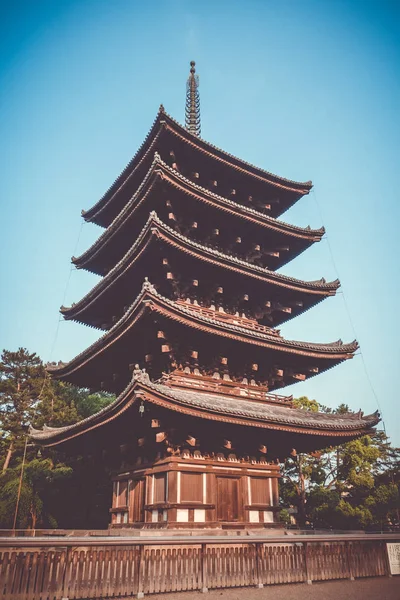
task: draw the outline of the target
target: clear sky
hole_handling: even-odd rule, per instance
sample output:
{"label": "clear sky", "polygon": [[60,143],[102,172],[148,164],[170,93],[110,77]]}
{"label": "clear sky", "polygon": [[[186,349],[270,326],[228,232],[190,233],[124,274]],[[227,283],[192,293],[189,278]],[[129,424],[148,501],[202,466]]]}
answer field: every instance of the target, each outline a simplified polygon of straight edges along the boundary
{"label": "clear sky", "polygon": [[191,58],[196,60],[200,81],[203,138],[244,159],[287,178],[304,181],[312,178],[316,190],[281,217],[297,225],[326,226],[327,238],[284,267],[283,273],[306,279],[341,277],[342,292],[281,328],[287,338],[315,341],[352,340],[357,334],[362,354],[326,373],[286,389],[296,395],[306,395],[335,408],[341,401],[370,414],[378,405],[368,380],[369,376],[382,409],[387,431],[395,443],[400,444],[398,409],[399,339],[399,267],[400,3],[383,0],[200,0],[156,0],[147,2],[132,0],[16,0],[0,4],[0,134],[1,270],[0,346],[11,350],[23,345],[46,360],[69,360],[98,337],[99,332],[74,323],[59,321],[58,306],[76,301],[98,280],[96,276],[70,269],[70,257],[84,251],[102,231],[95,225],[81,223],[80,211],[93,205],[119,174],[146,136],[161,103],[181,123],[184,117],[185,84]]}

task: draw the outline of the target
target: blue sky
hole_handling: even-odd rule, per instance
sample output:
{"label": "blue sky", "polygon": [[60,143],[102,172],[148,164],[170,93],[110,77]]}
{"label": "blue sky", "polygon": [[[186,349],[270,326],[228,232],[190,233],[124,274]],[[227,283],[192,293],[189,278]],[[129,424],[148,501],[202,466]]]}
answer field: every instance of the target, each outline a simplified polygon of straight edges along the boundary
{"label": "blue sky", "polygon": [[98,226],[81,223],[80,210],[92,206],[111,184],[145,138],[161,102],[173,117],[183,122],[186,79],[191,58],[196,60],[200,83],[203,137],[228,151],[280,175],[300,181],[312,179],[316,190],[281,217],[297,225],[326,226],[327,238],[284,267],[283,273],[307,279],[341,277],[341,293],[284,326],[281,331],[288,338],[315,341],[352,340],[357,335],[363,355],[309,381],[287,388],[288,393],[309,396],[333,407],[344,401],[354,410],[375,411],[378,405],[368,380],[372,381],[390,436],[400,445],[397,390],[400,365],[399,338],[399,212],[398,171],[400,128],[400,3],[381,0],[286,0],[206,1],[162,0],[145,3],[132,0],[75,0],[35,1],[2,3],[0,9],[0,163],[1,247],[0,346],[11,350],[23,345],[48,360],[69,360],[100,335],[86,326],[59,321],[58,306],[76,301],[98,280],[96,276],[70,269],[70,256],[80,254],[100,233]]}

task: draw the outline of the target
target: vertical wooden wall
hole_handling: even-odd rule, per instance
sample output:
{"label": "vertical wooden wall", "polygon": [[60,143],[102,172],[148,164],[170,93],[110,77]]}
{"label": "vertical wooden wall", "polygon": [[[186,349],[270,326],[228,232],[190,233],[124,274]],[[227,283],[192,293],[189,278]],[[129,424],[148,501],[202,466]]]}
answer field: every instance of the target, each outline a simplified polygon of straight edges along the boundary
{"label": "vertical wooden wall", "polygon": [[237,461],[198,459],[194,461],[180,457],[161,461],[148,468],[119,475],[114,482],[113,505],[111,509],[112,517],[112,526],[121,527],[128,525],[139,527],[194,528],[207,526],[216,527],[226,526],[273,527],[278,525],[276,514],[278,507],[278,485],[279,469],[278,465],[242,463]]}

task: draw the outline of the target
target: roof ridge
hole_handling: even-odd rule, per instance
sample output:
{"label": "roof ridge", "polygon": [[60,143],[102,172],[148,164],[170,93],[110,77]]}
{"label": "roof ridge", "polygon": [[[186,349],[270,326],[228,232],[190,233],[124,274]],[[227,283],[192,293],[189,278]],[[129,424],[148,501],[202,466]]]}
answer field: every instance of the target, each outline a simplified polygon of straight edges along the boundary
{"label": "roof ridge", "polygon": [[[83,217],[89,213],[93,212],[105,198],[107,196],[118,181],[129,169],[139,155],[142,150],[150,137],[153,130],[161,114],[165,114],[164,108],[161,103],[156,116],[144,140],[134,155],[125,167],[119,174],[103,195],[90,209],[81,211]],[[108,203],[107,200],[105,207]]]}
{"label": "roof ridge", "polygon": [[177,170],[171,167],[159,157],[159,162],[171,175],[197,189],[203,193],[242,211],[242,210],[258,217],[272,224],[275,223],[296,231],[306,232],[315,234],[320,233],[325,233],[325,228],[322,226],[316,229],[312,229],[309,225],[304,227],[295,225],[274,217],[267,215],[262,212],[234,201],[218,194],[192,181],[183,175]]}
{"label": "roof ridge", "polygon": [[[348,427],[355,426],[354,421],[374,421],[380,416],[378,411],[370,415],[364,416],[362,412],[350,412],[341,414],[307,411],[292,406],[278,405],[268,405],[268,410],[272,413],[278,413],[288,411],[287,414],[300,419],[306,415],[313,421],[313,426],[321,426],[318,422],[320,417],[328,421],[332,421],[337,423],[342,420],[348,421]],[[196,398],[200,395],[204,397],[215,398],[214,394],[197,390],[193,392],[184,390],[176,389],[157,383],[153,382],[149,381],[139,381],[139,383],[154,390],[162,393],[174,399],[181,395]],[[238,403],[249,403],[248,399],[241,397],[224,396],[224,401],[230,401]],[[253,400],[249,406],[253,408],[261,407],[265,409],[266,403],[262,401],[255,401]],[[223,412],[222,403],[214,402],[212,408],[217,412]],[[273,415],[269,415],[271,420],[275,420]],[[283,421],[277,417],[276,420]],[[346,425],[341,426],[346,428]]]}
{"label": "roof ridge", "polygon": [[275,174],[255,165],[236,156],[228,152],[206,140],[200,136],[194,135],[189,131],[184,128],[178,121],[171,116],[168,112],[164,111],[165,116],[169,119],[182,130],[182,132],[186,133],[193,138],[193,142],[200,140],[201,142],[234,160],[239,162],[249,167],[267,175],[287,183],[307,187],[310,189],[312,188],[312,181],[301,182],[283,177]]}
{"label": "roof ridge", "polygon": [[[110,224],[100,235],[89,248],[78,257],[72,257],[72,262],[79,262],[91,251],[101,246],[102,240],[110,235],[110,228],[118,221],[122,221],[125,213],[130,206],[132,202],[139,194],[144,188],[150,180],[153,175],[157,174],[157,172],[154,168],[156,164],[160,162],[160,155],[156,152],[154,156],[153,160],[147,172],[140,185],[132,196],[130,200],[118,214]],[[96,251],[94,255],[96,255]]]}

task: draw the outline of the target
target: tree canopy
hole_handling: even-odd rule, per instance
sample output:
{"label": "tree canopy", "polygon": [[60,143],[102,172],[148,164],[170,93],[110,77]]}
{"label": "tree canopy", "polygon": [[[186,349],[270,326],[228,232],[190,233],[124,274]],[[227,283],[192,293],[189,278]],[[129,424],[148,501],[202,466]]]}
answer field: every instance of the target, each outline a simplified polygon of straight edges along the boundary
{"label": "tree canopy", "polygon": [[[308,525],[317,528],[350,529],[389,529],[399,526],[400,449],[392,447],[389,440],[383,431],[376,432],[338,446],[327,448],[318,452],[287,457],[282,466],[281,501],[283,507],[282,516],[289,524],[290,512],[297,511],[297,521],[300,526]],[[296,406],[309,410],[342,414],[349,411],[348,406],[342,404],[335,410],[320,405],[314,400],[303,397],[295,400]]]}
{"label": "tree canopy", "polygon": [[[13,525],[21,472],[23,453],[29,426],[40,427],[44,425],[57,426],[69,425],[97,412],[113,400],[113,396],[105,393],[93,393],[49,378],[41,359],[35,354],[20,347],[16,352],[2,351],[0,363],[0,463],[0,528],[9,528]],[[74,456],[62,456],[57,452],[46,449],[42,450],[28,443],[21,487],[17,523],[17,528],[54,527],[79,528],[106,527],[108,522],[109,478],[102,464],[94,463],[92,457]],[[80,492],[80,502],[74,502],[73,494],[79,486]]]}

